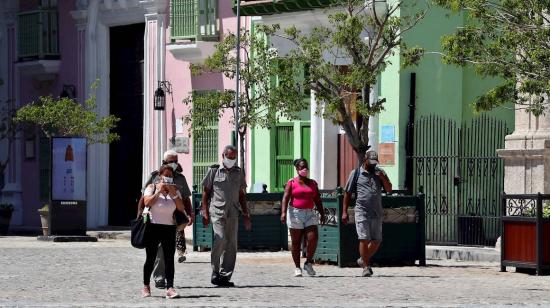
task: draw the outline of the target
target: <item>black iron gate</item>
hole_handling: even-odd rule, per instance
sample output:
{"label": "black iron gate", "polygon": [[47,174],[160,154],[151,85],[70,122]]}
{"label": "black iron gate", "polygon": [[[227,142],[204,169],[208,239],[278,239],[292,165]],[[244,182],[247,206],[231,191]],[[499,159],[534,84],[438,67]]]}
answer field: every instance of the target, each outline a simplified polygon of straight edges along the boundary
{"label": "black iron gate", "polygon": [[484,116],[459,124],[455,121],[435,116],[425,116],[415,122],[414,153],[410,159],[413,166],[413,191],[423,189],[426,199],[426,232],[427,242],[433,244],[453,244],[493,246],[500,235],[500,195],[503,190],[503,164],[496,154],[496,150],[504,147],[504,138],[509,132],[504,121]]}

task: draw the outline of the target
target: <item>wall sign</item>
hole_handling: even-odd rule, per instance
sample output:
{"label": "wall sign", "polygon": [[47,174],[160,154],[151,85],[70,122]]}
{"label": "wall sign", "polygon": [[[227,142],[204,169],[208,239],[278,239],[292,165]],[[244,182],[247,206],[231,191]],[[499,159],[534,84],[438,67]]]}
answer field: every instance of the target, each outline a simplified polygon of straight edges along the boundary
{"label": "wall sign", "polygon": [[393,125],[383,125],[381,128],[380,139],[380,143],[388,143],[395,142],[395,126]]}
{"label": "wall sign", "polygon": [[395,143],[383,143],[379,144],[379,163],[382,165],[395,165]]}
{"label": "wall sign", "polygon": [[174,137],[174,141],[172,149],[178,153],[183,153],[188,154],[189,152],[189,137],[178,136],[180,137]]}

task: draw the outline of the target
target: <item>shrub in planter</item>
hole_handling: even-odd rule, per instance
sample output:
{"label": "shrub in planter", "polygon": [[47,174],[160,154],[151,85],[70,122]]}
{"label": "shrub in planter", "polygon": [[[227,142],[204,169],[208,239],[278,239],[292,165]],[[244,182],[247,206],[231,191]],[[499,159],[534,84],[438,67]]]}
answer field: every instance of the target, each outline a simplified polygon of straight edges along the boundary
{"label": "shrub in planter", "polygon": [[1,204],[0,205],[0,235],[6,235],[8,231],[9,226],[12,214],[14,209],[12,204],[3,203]]}

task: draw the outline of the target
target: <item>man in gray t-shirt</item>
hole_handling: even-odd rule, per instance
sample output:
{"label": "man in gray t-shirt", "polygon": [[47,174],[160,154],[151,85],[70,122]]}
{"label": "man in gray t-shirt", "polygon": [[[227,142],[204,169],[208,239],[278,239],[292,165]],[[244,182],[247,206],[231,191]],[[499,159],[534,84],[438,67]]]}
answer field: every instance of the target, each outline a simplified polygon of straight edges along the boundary
{"label": "man in gray t-shirt", "polygon": [[366,153],[364,162],[360,168],[352,171],[349,176],[345,189],[342,218],[343,223],[348,223],[348,208],[351,202],[352,194],[355,194],[355,221],[359,242],[359,250],[361,257],[358,261],[359,265],[363,268],[363,276],[371,276],[373,273],[369,263],[370,258],[375,254],[379,247],[382,240],[382,233],[383,211],[381,199],[382,187],[386,192],[391,193],[392,187],[391,183],[385,172],[377,166],[378,162],[378,154],[371,150]]}

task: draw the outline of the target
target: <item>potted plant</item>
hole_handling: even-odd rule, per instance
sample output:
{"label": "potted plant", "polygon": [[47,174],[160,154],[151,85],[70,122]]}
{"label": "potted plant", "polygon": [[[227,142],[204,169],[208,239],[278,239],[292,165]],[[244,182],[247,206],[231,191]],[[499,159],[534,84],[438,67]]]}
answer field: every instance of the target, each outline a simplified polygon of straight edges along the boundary
{"label": "potted plant", "polygon": [[0,206],[0,235],[7,235],[8,229],[12,214],[14,209],[12,204],[5,203],[1,203]]}
{"label": "potted plant", "polygon": [[40,215],[42,228],[43,234],[44,236],[48,236],[49,234],[49,205],[47,204],[46,203],[43,207],[38,210],[38,211]]}

